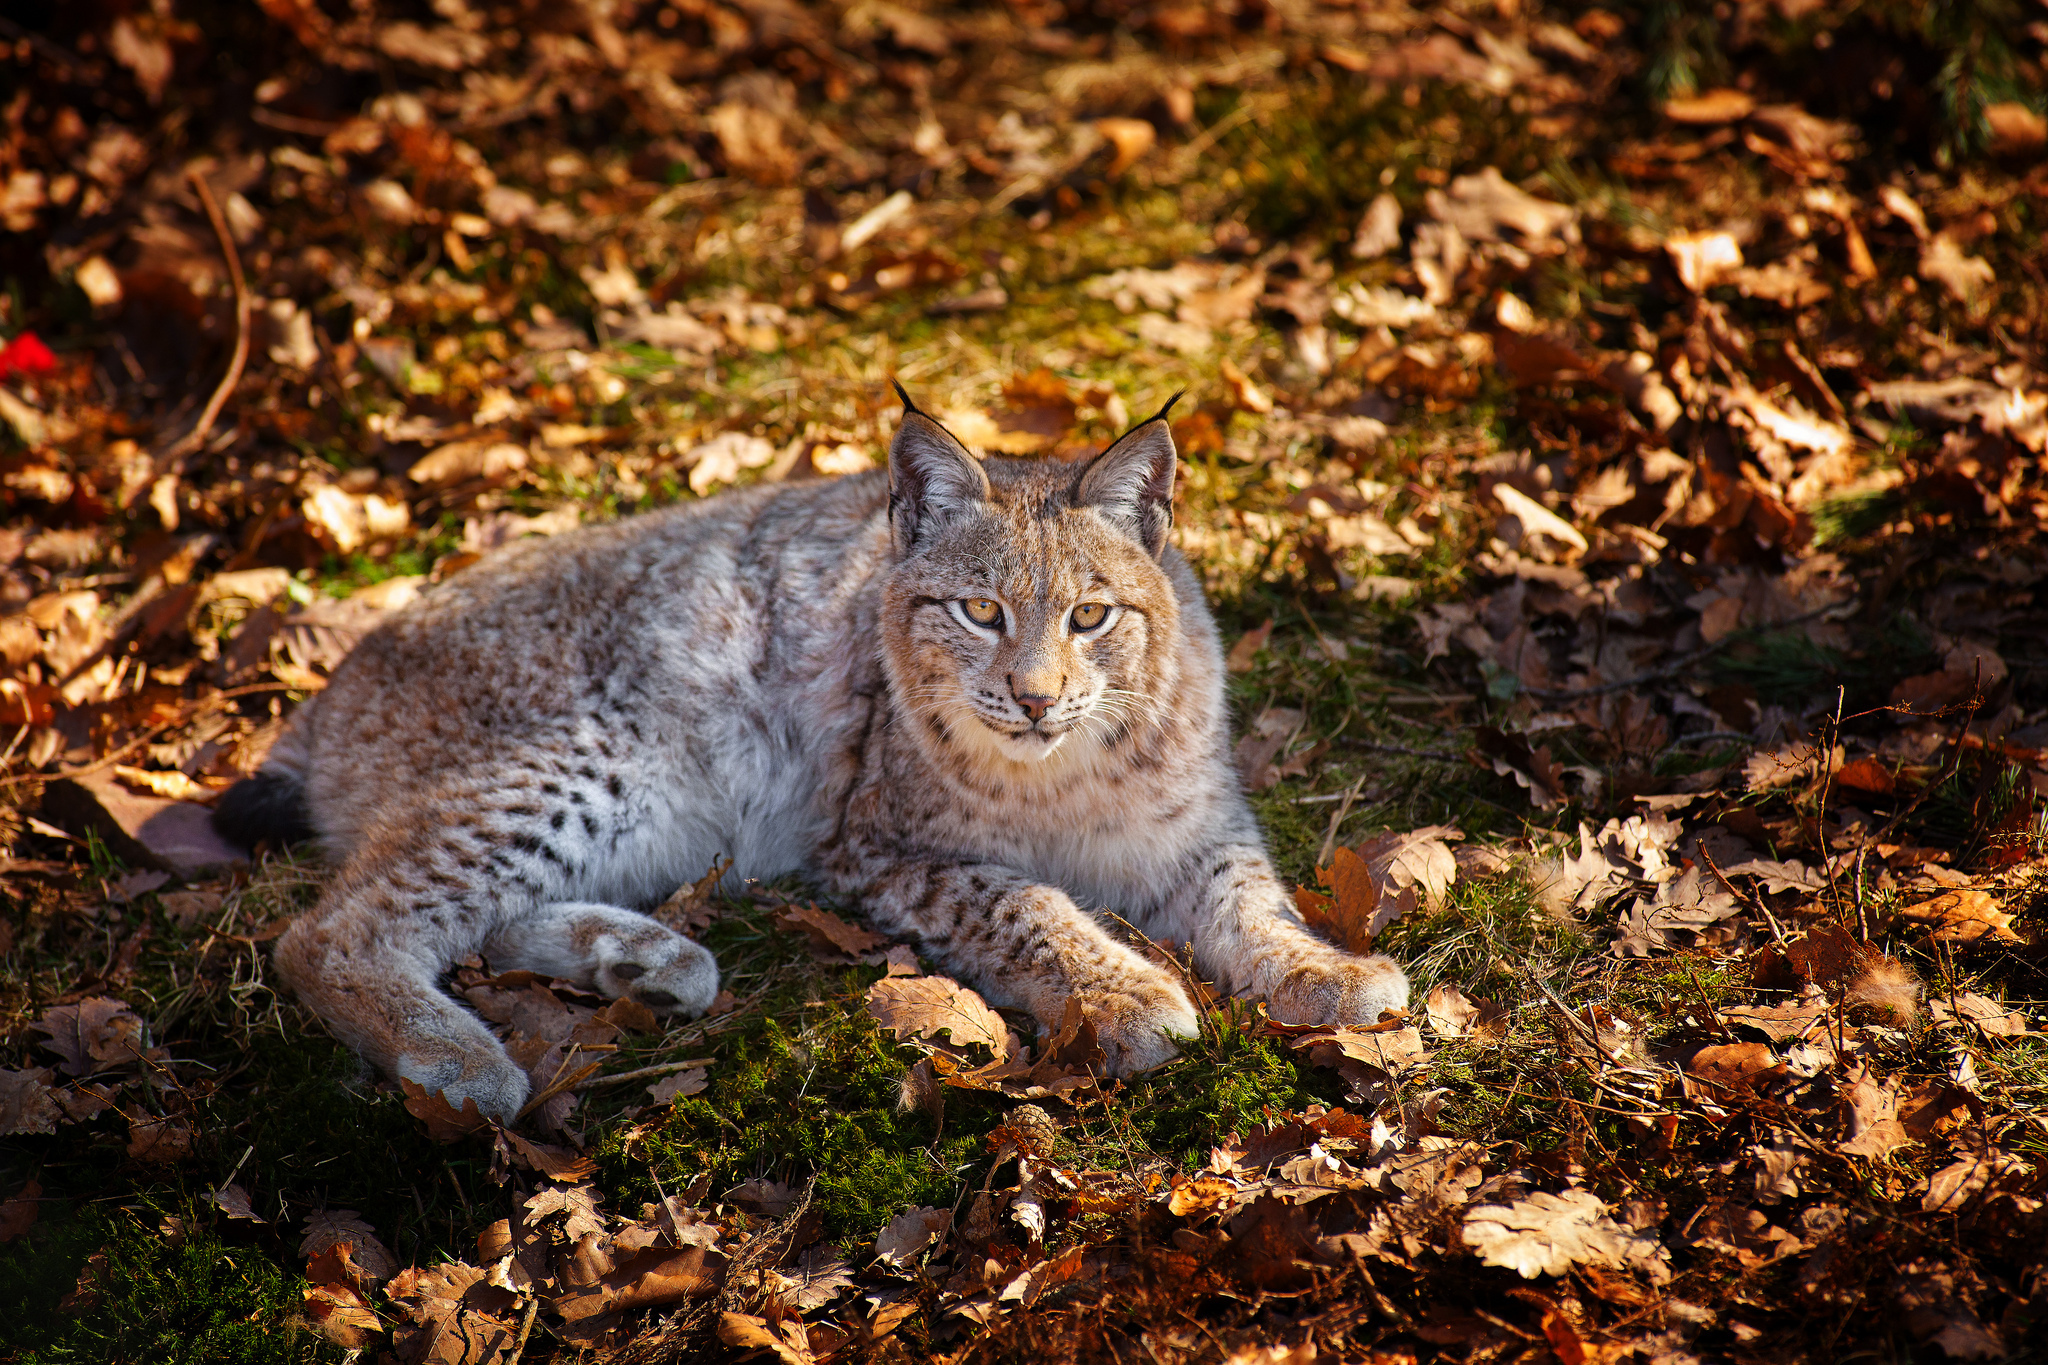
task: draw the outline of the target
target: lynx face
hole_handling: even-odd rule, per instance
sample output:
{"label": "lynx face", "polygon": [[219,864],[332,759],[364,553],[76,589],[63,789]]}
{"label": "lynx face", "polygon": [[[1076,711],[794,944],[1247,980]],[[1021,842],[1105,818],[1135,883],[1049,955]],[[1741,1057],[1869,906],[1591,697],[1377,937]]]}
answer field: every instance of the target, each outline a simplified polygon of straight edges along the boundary
{"label": "lynx face", "polygon": [[1163,541],[1164,507],[1147,504],[1159,463],[1171,478],[1172,449],[1162,423],[1151,424],[1088,464],[977,462],[934,422],[914,414],[918,438],[891,467],[901,472],[894,500],[898,562],[885,595],[885,650],[897,696],[920,726],[919,743],[1001,765],[1039,765],[1065,749],[1060,767],[1108,750],[1160,713],[1177,681],[1178,606],[1170,583],[1155,557]]}

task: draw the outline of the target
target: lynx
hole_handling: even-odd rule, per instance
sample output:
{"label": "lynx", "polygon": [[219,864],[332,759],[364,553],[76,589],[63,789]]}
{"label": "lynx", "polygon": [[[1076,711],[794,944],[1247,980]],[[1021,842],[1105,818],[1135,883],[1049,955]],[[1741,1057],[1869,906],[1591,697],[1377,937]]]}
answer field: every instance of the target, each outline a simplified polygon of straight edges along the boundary
{"label": "lynx", "polygon": [[1164,411],[1087,461],[979,459],[907,398],[885,472],[745,489],[505,551],[449,580],[367,636],[293,722],[256,776],[230,790],[215,818],[231,838],[315,836],[337,868],[321,899],[277,942],[276,965],[298,997],[373,1065],[508,1122],[521,1111],[530,1083],[492,1034],[438,985],[450,965],[471,954],[692,1016],[709,1007],[720,981],[710,952],[641,911],[724,857],[738,880],[800,875],[981,990],[1056,1027],[1073,1000],[1096,1029],[1110,1075],[1153,1068],[1199,1027],[1180,980],[1131,945],[1125,927],[1191,953],[1222,990],[1263,997],[1281,1021],[1368,1023],[1407,1000],[1407,978],[1390,959],[1344,953],[1306,928],[1272,868],[1231,758],[1219,636],[1195,576],[1169,540],[1177,457]]}

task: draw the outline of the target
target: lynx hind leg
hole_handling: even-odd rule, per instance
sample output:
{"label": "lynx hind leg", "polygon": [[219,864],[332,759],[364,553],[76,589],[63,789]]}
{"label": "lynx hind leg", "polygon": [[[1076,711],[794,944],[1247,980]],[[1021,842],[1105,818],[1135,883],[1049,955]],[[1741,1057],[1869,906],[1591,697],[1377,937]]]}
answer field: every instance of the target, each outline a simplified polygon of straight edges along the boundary
{"label": "lynx hind leg", "polygon": [[345,907],[321,907],[292,926],[278,941],[274,962],[288,986],[340,1038],[378,1068],[440,1094],[458,1110],[470,1099],[484,1115],[509,1123],[517,1116],[530,1091],[528,1078],[483,1023],[440,990],[436,980],[446,965],[424,953],[381,941],[366,917]]}
{"label": "lynx hind leg", "polygon": [[655,1009],[692,1017],[703,1014],[717,994],[720,976],[711,952],[651,918],[621,907],[600,903],[553,902],[507,920],[484,945],[483,953],[494,968],[532,971],[566,979],[610,995],[630,997]]}

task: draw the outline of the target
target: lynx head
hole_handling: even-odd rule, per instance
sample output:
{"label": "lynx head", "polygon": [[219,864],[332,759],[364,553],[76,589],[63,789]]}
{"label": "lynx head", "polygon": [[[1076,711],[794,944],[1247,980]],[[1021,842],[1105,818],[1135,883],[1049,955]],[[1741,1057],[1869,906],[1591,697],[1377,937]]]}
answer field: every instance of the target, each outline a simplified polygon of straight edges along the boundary
{"label": "lynx head", "polygon": [[1163,410],[1089,461],[978,460],[938,422],[911,406],[907,407],[889,455],[889,517],[896,562],[884,600],[884,655],[898,703],[914,717],[918,743],[973,765],[1038,764],[1063,748],[1067,759],[1108,751],[1156,722],[1177,681],[1180,616],[1174,588],[1161,561],[1170,524],[1176,455]]}

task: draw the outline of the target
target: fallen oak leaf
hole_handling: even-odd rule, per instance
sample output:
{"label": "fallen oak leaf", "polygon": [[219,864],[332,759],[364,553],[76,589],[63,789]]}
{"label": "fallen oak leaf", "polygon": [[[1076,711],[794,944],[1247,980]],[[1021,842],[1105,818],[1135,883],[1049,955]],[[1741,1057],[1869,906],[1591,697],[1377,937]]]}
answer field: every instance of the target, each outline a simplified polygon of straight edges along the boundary
{"label": "fallen oak leaf", "polygon": [[339,1208],[316,1211],[306,1217],[298,1254],[312,1260],[336,1245],[346,1245],[352,1248],[350,1261],[357,1274],[359,1284],[377,1285],[389,1280],[398,1270],[396,1258],[376,1236],[373,1228],[353,1209]]}
{"label": "fallen oak leaf", "polygon": [[915,1207],[897,1215],[882,1230],[875,1241],[875,1257],[878,1262],[891,1267],[902,1267],[930,1246],[952,1223],[952,1213],[932,1207]]}
{"label": "fallen oak leaf", "polygon": [[2034,1032],[2026,1015],[2008,1009],[2000,1003],[1973,992],[1963,992],[1946,999],[1930,999],[1929,1008],[1940,1026],[1969,1025],[1987,1037],[2018,1037]]}
{"label": "fallen oak leaf", "polygon": [[11,1242],[26,1234],[38,1221],[42,1191],[41,1183],[29,1179],[16,1194],[0,1204],[0,1244]]}
{"label": "fallen oak leaf", "polygon": [[225,1213],[230,1219],[265,1224],[269,1221],[254,1211],[247,1191],[237,1183],[230,1183],[207,1193],[205,1201]]}
{"label": "fallen oak leaf", "polygon": [[302,1291],[302,1310],[308,1322],[326,1339],[351,1351],[364,1350],[372,1337],[384,1334],[385,1326],[364,1297],[361,1271],[350,1258],[351,1243],[342,1240],[313,1256],[306,1269],[307,1284]]}
{"label": "fallen oak leaf", "polygon": [[1967,943],[1996,942],[2018,943],[2024,940],[2010,929],[2015,917],[1999,910],[1996,898],[1984,890],[1965,886],[1904,908],[1898,913],[1908,922],[1930,928],[1935,941]]}
{"label": "fallen oak leaf", "polygon": [[485,1270],[462,1262],[448,1262],[425,1271],[408,1267],[391,1282],[386,1296],[406,1319],[392,1333],[399,1358],[420,1365],[493,1365],[511,1346],[517,1332],[513,1324],[496,1315],[516,1303],[516,1294],[487,1283]]}
{"label": "fallen oak leaf", "polygon": [[54,1007],[30,1027],[49,1036],[41,1045],[64,1059],[59,1069],[69,1076],[80,1077],[138,1060],[145,1055],[146,1024],[123,1001],[108,997],[92,997],[73,1004]]}
{"label": "fallen oak leaf", "polygon": [[0,1070],[0,1134],[53,1134],[64,1117],[55,1100],[50,1082],[55,1074],[45,1067],[16,1070]]}
{"label": "fallen oak leaf", "polygon": [[1440,983],[1430,989],[1425,1001],[1425,1016],[1433,1032],[1443,1039],[1471,1038],[1480,1041],[1497,1041],[1505,1036],[1507,1011],[1499,1005],[1468,997],[1455,985]]}
{"label": "fallen oak leaf", "polygon": [[941,1033],[948,1033],[954,1046],[985,1045],[992,1049],[999,1059],[1008,1055],[1008,1024],[975,993],[947,977],[886,977],[872,985],[867,996],[868,1009],[881,1025],[901,1040],[932,1039]]}
{"label": "fallen oak leaf", "polygon": [[783,929],[804,932],[822,957],[834,954],[857,959],[888,942],[887,936],[848,923],[835,915],[814,905],[790,903],[777,914],[776,923]]}
{"label": "fallen oak leaf", "polygon": [[1465,1216],[1462,1235],[1483,1263],[1513,1270],[1527,1280],[1543,1275],[1563,1276],[1575,1265],[1588,1264],[1639,1271],[1655,1285],[1671,1281],[1670,1253],[1652,1233],[1632,1230],[1612,1220],[1604,1203],[1588,1190],[1574,1189],[1558,1194],[1539,1192],[1510,1205],[1488,1204],[1473,1207]]}
{"label": "fallen oak leaf", "polygon": [[419,1083],[400,1077],[400,1085],[406,1097],[404,1107],[424,1124],[430,1137],[436,1142],[452,1143],[481,1130],[490,1124],[490,1120],[481,1114],[473,1097],[465,1097],[460,1111],[453,1107],[441,1092],[429,1092]]}

